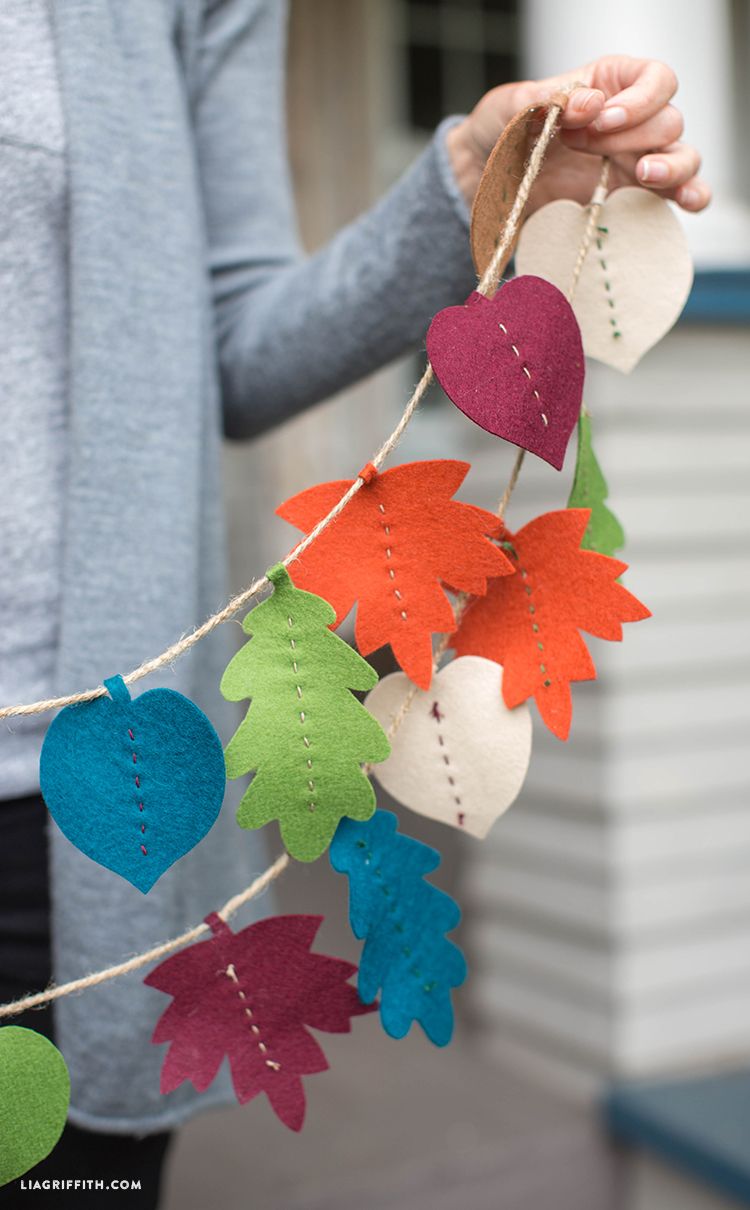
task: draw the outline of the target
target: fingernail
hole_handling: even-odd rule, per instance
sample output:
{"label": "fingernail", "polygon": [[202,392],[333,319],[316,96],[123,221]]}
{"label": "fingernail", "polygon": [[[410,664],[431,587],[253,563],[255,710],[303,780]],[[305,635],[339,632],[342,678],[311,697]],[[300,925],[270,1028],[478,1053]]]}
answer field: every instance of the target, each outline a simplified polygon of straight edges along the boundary
{"label": "fingernail", "polygon": [[688,186],[679,190],[677,197],[678,202],[682,205],[688,207],[698,205],[701,199],[701,195],[697,189]]}
{"label": "fingernail", "polygon": [[638,175],[640,180],[644,182],[654,183],[663,182],[667,180],[669,173],[668,166],[662,161],[653,159],[649,159],[641,162],[638,169]]}
{"label": "fingernail", "polygon": [[604,109],[594,124],[596,128],[601,131],[608,131],[616,129],[624,125],[627,120],[627,112],[624,107],[616,106]]}
{"label": "fingernail", "polygon": [[600,95],[597,90],[587,89],[578,89],[574,95],[576,108],[580,110],[584,110],[588,108],[598,100]]}

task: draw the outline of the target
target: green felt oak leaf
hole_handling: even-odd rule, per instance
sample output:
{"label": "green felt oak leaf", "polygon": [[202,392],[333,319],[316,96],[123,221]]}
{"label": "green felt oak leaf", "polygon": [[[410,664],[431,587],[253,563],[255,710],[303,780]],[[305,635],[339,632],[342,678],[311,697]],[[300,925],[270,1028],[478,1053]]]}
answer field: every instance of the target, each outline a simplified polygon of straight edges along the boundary
{"label": "green felt oak leaf", "polygon": [[586,508],[591,510],[590,520],[581,544],[582,549],[592,550],[610,556],[625,546],[625,536],[621,524],[605,503],[608,496],[608,486],[593,451],[591,436],[591,423],[589,415],[582,411],[578,423],[578,449],[574,480],[567,506],[569,509]]}
{"label": "green felt oak leaf", "polygon": [[291,855],[302,862],[316,860],[328,846],[343,815],[362,822],[375,812],[375,792],[360,764],[386,760],[391,748],[381,726],[350,692],[371,690],[379,678],[368,663],[328,628],[335,618],[334,609],[320,597],[296,588],[281,563],[266,573],[274,588],[273,594],[245,617],[242,629],[252,637],[231,660],[221,681],[221,693],[230,701],[252,698],[247,714],[225,751],[228,778],[236,778],[255,770],[255,775],[238,808],[237,819],[241,827],[256,828],[278,818],[284,844]]}
{"label": "green felt oak leaf", "polygon": [[5,1185],[21,1176],[50,1154],[59,1139],[66,1121],[70,1091],[70,1081],[65,1061],[57,1049],[48,1039],[32,1030],[16,1026],[7,1026],[0,1029],[0,1185]]}

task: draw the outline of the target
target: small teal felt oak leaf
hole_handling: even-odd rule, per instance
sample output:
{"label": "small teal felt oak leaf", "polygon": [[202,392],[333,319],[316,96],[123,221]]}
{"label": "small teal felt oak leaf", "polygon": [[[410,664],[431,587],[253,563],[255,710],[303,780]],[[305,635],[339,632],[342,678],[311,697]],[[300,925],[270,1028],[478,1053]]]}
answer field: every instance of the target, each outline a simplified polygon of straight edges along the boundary
{"label": "small teal felt oak leaf", "polygon": [[358,990],[363,1003],[373,1003],[381,987],[380,1013],[384,1030],[395,1039],[406,1036],[414,1020],[419,1022],[428,1038],[439,1047],[449,1043],[454,1026],[450,992],[466,978],[466,963],[461,950],[443,935],[458,925],[461,912],[453,899],[424,878],[440,864],[439,852],[397,831],[395,815],[379,809],[369,821],[361,824],[342,819],[331,847],[329,856],[334,869],[349,876],[351,926],[355,936],[365,941],[359,968]]}
{"label": "small teal felt oak leaf", "polygon": [[[405,674],[422,689],[429,688],[433,670],[432,634],[453,630],[453,611],[445,587],[479,596],[485,594],[490,578],[513,574],[512,564],[491,540],[501,529],[497,516],[478,507],[452,499],[470,468],[467,462],[439,460],[404,464],[379,473],[370,465],[359,474],[364,484],[342,512],[292,564],[292,576],[298,587],[320,594],[334,606],[337,626],[357,602],[355,637],[360,652],[365,656],[388,643]],[[288,500],[276,510],[283,519],[309,533],[351,487],[353,481],[337,481],[317,485]]]}
{"label": "small teal felt oak leaf", "polygon": [[252,699],[246,716],[225,750],[227,775],[234,779],[254,770],[255,775],[238,808],[237,819],[242,828],[258,828],[278,818],[283,841],[290,854],[299,861],[314,861],[325,851],[343,815],[360,820],[369,819],[375,808],[374,789],[360,765],[385,760],[391,751],[387,738],[379,724],[354,696],[352,691],[369,691],[379,679],[368,663],[328,628],[335,617],[333,608],[318,596],[295,588],[285,568],[280,563],[266,573],[274,588],[273,594],[245,617],[242,629],[253,638],[232,658],[221,681],[221,692],[229,701]]}
{"label": "small teal felt oak leaf", "polygon": [[590,520],[581,543],[581,548],[612,556],[625,545],[625,535],[619,520],[605,504],[609,494],[608,486],[593,449],[590,416],[582,411],[578,424],[578,449],[574,480],[567,507],[571,509],[586,508],[591,510]]}

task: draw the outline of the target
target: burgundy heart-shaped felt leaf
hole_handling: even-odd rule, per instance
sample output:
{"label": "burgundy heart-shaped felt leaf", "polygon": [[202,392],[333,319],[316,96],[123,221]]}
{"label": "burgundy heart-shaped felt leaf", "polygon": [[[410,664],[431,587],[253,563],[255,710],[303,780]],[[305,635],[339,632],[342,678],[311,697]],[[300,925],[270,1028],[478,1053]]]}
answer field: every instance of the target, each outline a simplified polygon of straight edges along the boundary
{"label": "burgundy heart-shaped felt leaf", "polygon": [[544,459],[558,470],[562,468],[567,445],[580,411],[585,367],[580,329],[570,305],[560,290],[537,276],[521,276],[509,282],[490,299],[474,292],[464,305],[447,308],[435,315],[427,335],[427,353],[439,382],[453,403],[480,427]]}

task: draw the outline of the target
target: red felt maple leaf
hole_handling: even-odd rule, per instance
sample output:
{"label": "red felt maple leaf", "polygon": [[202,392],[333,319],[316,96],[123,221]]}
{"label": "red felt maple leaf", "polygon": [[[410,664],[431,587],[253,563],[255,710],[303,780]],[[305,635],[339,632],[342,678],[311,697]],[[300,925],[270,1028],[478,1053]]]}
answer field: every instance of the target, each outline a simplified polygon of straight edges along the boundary
{"label": "red felt maple leaf", "polygon": [[[479,596],[486,592],[488,578],[512,574],[513,564],[487,537],[500,533],[498,518],[483,509],[451,499],[469,471],[468,462],[440,460],[410,463],[373,475],[337,518],[288,569],[296,586],[326,598],[336,611],[336,626],[359,601],[354,635],[361,654],[366,655],[389,642],[400,667],[419,687],[428,688],[432,677],[432,633],[449,633],[454,626],[453,611],[443,585]],[[352,484],[347,480],[316,485],[283,503],[276,513],[307,533],[321,520]]]}
{"label": "red felt maple leaf", "polygon": [[161,1093],[169,1093],[187,1079],[201,1092],[214,1080],[225,1054],[229,1059],[234,1088],[240,1104],[265,1091],[279,1119],[296,1132],[302,1128],[306,1099],[301,1076],[327,1070],[328,1064],[322,1049],[306,1027],[341,1033],[350,1031],[350,1017],[372,1011],[378,1006],[363,1004],[348,980],[358,968],[346,961],[310,951],[323,917],[303,915],[278,916],[260,921],[235,934],[215,912],[205,919],[215,934],[210,940],[199,942],[163,961],[143,982],[175,997],[156,1025],[153,1043],[171,1042],[161,1070]]}
{"label": "red felt maple leaf", "polygon": [[470,604],[451,642],[458,655],[482,655],[503,665],[502,690],[509,709],[534,696],[544,722],[559,739],[568,738],[572,709],[570,682],[596,678],[596,669],[579,629],[608,640],[622,640],[622,623],[648,618],[651,612],[617,581],[628,565],[613,558],[580,547],[591,514],[587,508],[553,511],[538,517],[514,535],[505,531],[504,540],[517,574],[493,581],[485,597]]}

